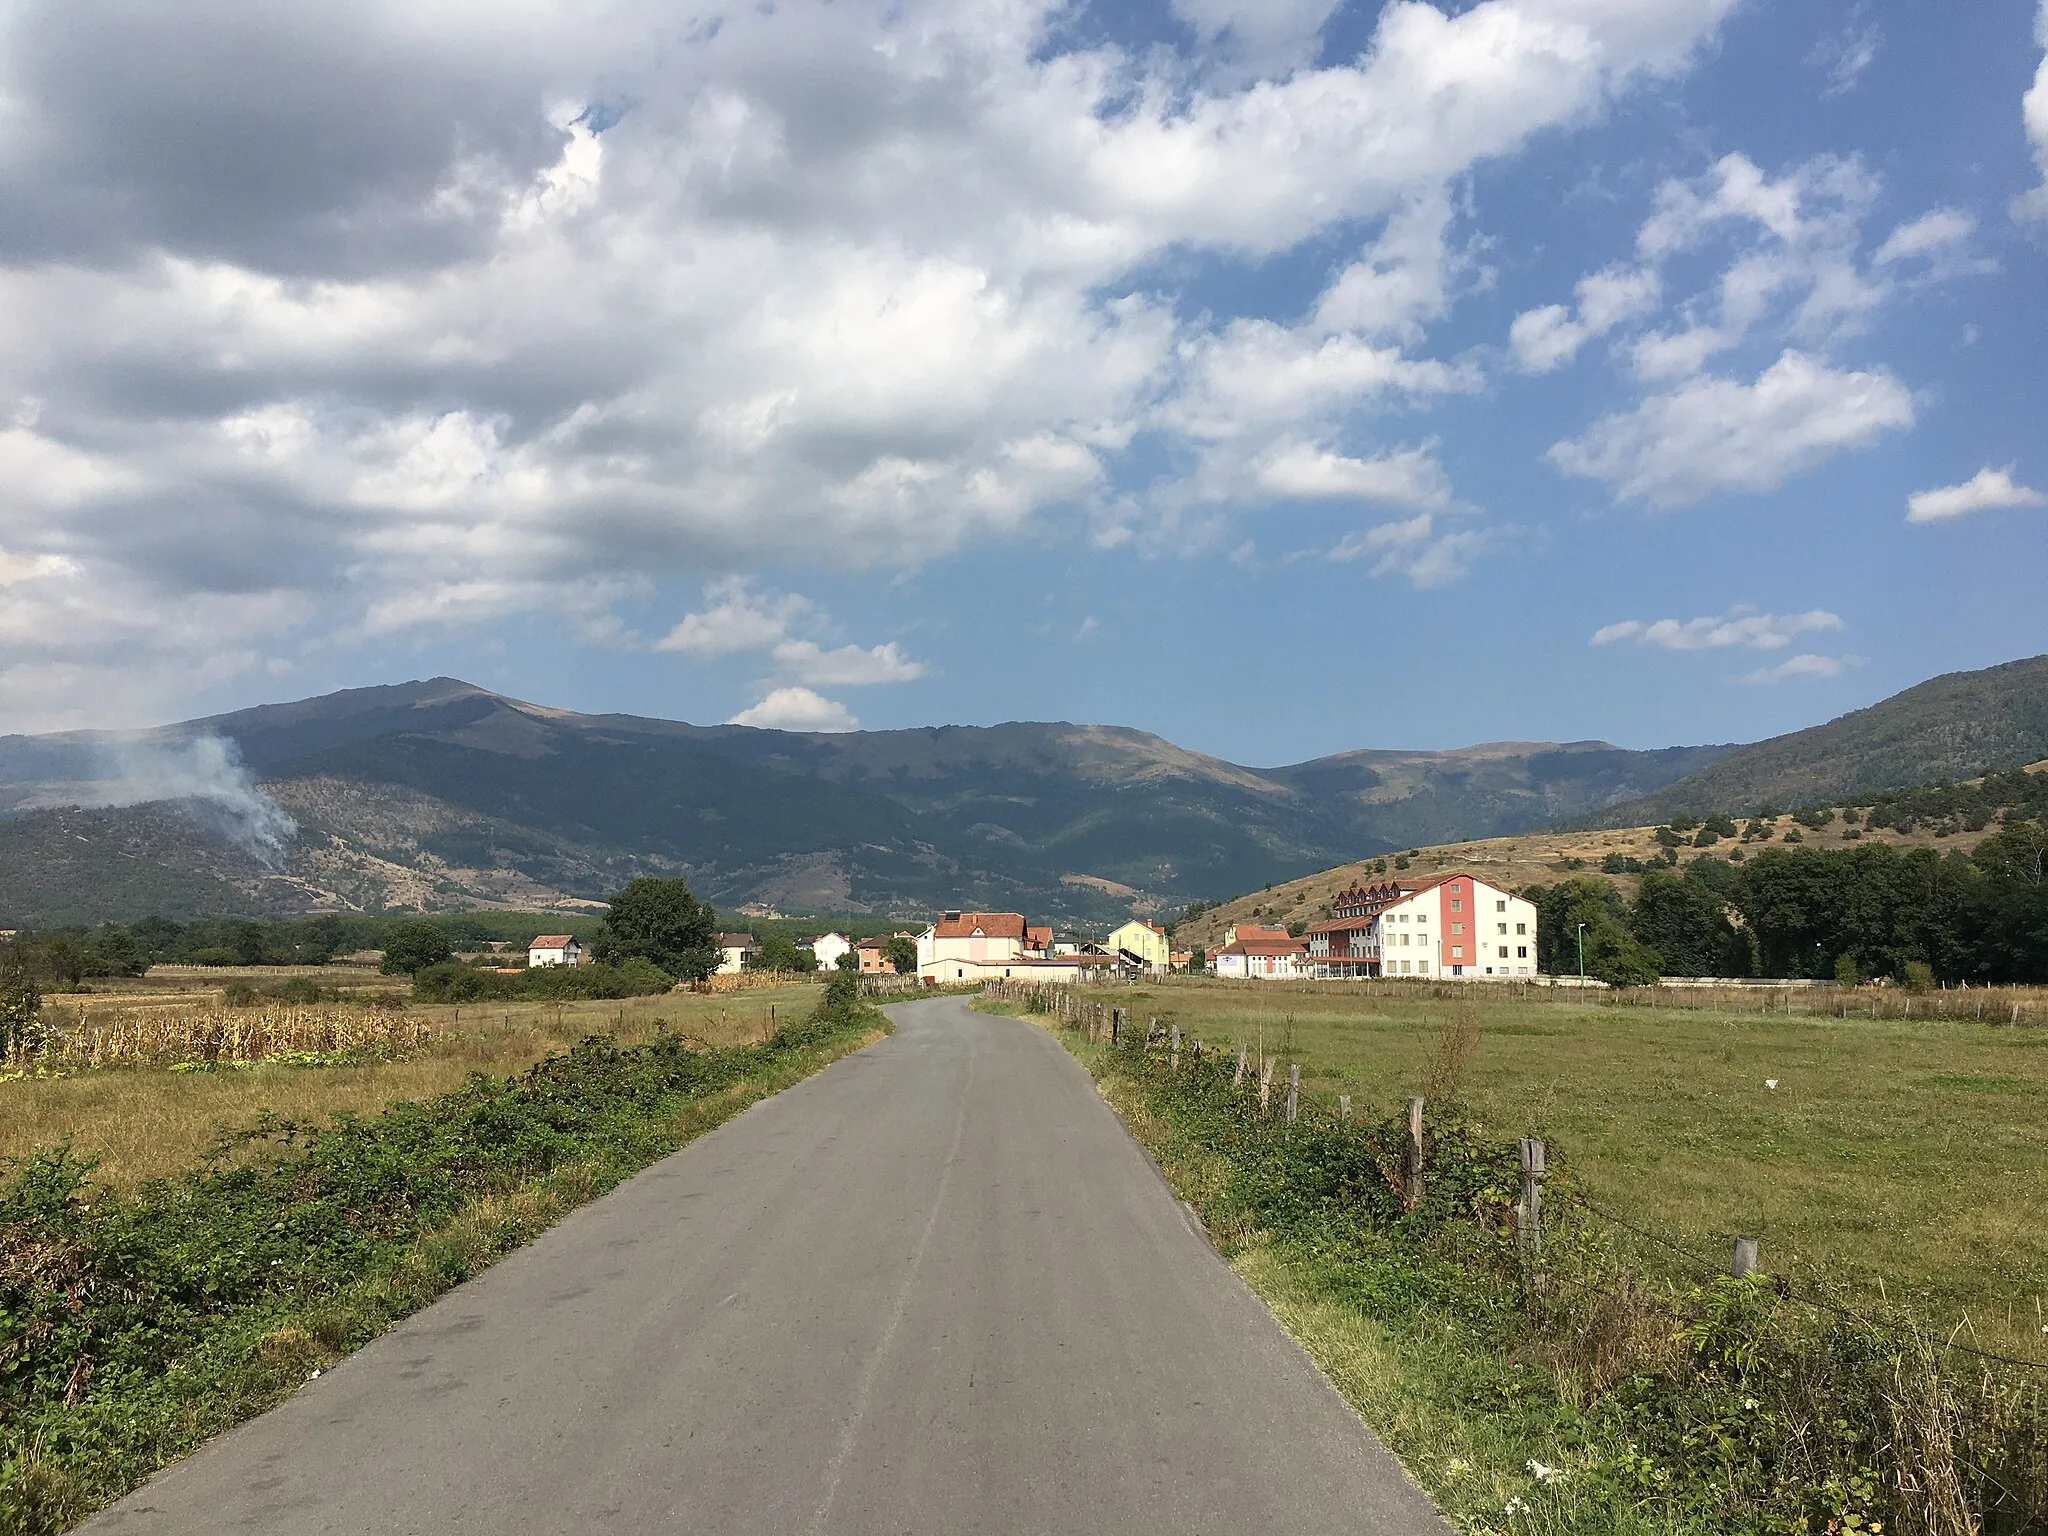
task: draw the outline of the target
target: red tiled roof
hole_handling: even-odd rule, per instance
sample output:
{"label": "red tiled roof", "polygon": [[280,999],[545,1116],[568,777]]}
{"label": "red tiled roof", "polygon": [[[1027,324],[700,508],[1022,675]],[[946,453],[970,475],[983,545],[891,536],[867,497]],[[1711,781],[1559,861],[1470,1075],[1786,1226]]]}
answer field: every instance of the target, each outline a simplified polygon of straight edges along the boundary
{"label": "red tiled roof", "polygon": [[1027,942],[1041,947],[1049,945],[1052,941],[1053,931],[1052,926],[1027,926],[1026,933]]}
{"label": "red tiled roof", "polygon": [[1219,955],[1273,956],[1306,954],[1307,941],[1303,939],[1285,938],[1281,939],[1259,938],[1250,940],[1241,939],[1217,951]]}
{"label": "red tiled roof", "polygon": [[1284,926],[1265,926],[1249,923],[1239,923],[1234,925],[1240,939],[1254,939],[1286,936],[1287,931]]}
{"label": "red tiled roof", "polygon": [[1025,939],[1026,923],[1022,913],[964,912],[954,916],[943,917],[935,926],[935,938],[961,938],[973,936],[977,930],[986,937]]}
{"label": "red tiled roof", "polygon": [[528,948],[562,948],[576,941],[573,935],[545,935],[534,937]]}

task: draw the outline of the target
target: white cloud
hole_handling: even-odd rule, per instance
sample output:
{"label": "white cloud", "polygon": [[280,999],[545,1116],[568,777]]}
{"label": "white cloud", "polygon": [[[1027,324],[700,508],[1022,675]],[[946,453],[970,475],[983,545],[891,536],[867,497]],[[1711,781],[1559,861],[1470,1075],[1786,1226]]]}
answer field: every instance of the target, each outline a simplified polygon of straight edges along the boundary
{"label": "white cloud", "polygon": [[[1477,388],[1476,370],[1423,351],[1469,270],[1452,190],[1548,131],[1583,127],[1636,82],[1684,70],[1735,0],[1485,0],[1452,8],[1394,0],[1354,57],[1316,67],[1328,0],[1180,0],[1208,55],[1066,42],[1072,8],[1055,0],[789,0],[684,30],[659,6],[270,7],[207,28],[103,0],[21,15],[0,58],[0,399],[41,402],[0,432],[0,545],[60,553],[105,600],[24,635],[25,659],[107,678],[160,658],[164,677],[197,679],[219,657],[427,626],[484,627],[518,611],[563,612],[585,636],[618,635],[602,607],[656,583],[802,555],[838,569],[923,562],[986,540],[1163,525],[1193,503],[1246,500],[1283,444],[1320,444],[1355,479],[1407,452],[1361,439],[1359,414],[1381,401]],[[1339,251],[1338,270],[1298,324],[1189,306],[1190,272],[1238,269],[1317,241]],[[733,655],[797,638],[775,612],[717,598],[658,643],[688,656]],[[1126,506],[1109,487],[1140,434],[1191,468]]]}
{"label": "white cloud", "polygon": [[684,652],[704,659],[770,648],[788,635],[791,624],[813,612],[810,600],[796,593],[764,596],[754,593],[745,578],[727,577],[711,584],[705,592],[711,606],[688,614],[664,637],[655,643],[655,650]]}
{"label": "white cloud", "polygon": [[1867,4],[1859,4],[1853,7],[1846,23],[1840,30],[1822,37],[1808,56],[1808,65],[1825,71],[1828,78],[1822,93],[1823,98],[1835,98],[1852,92],[1884,47],[1885,36],[1879,25],[1864,22]]}
{"label": "white cloud", "polygon": [[2045,52],[2030,88],[2023,97],[2022,114],[2025,131],[2036,166],[2043,179],[2042,185],[2016,197],[2011,204],[2012,217],[2022,222],[2048,221],[2048,0],[2041,0],[2035,23],[2035,41]]}
{"label": "white cloud", "polygon": [[1775,664],[1734,679],[1741,684],[1768,685],[1794,679],[1826,679],[1838,676],[1847,669],[1860,665],[1862,659],[1857,657],[1832,657],[1808,653],[1794,656]]}
{"label": "white cloud", "polygon": [[1347,499],[1420,507],[1443,507],[1450,499],[1448,479],[1434,457],[1434,443],[1364,459],[1345,456],[1312,444],[1293,442],[1280,445],[1255,467],[1257,489],[1271,496],[1307,500]]}
{"label": "white cloud", "polygon": [[800,682],[833,687],[860,686],[911,681],[925,674],[925,664],[907,656],[895,641],[865,649],[854,644],[827,650],[810,640],[786,640],[774,646],[771,655],[782,672]]}
{"label": "white cloud", "polygon": [[1371,575],[1404,575],[1418,590],[1444,586],[1467,575],[1473,562],[1490,546],[1490,535],[1472,528],[1442,533],[1433,514],[1425,511],[1412,518],[1347,534],[1325,557],[1334,563],[1369,559]]}
{"label": "white cloud", "polygon": [[2015,482],[2012,476],[2014,466],[2009,465],[2002,469],[1984,468],[1969,480],[1960,484],[1916,492],[1909,496],[1907,522],[1923,524],[1951,520],[1985,510],[2048,506],[2048,495]]}
{"label": "white cloud", "polygon": [[1841,617],[1825,610],[1811,610],[1804,613],[1777,615],[1759,612],[1750,605],[1739,605],[1724,614],[1683,621],[1669,618],[1650,622],[1626,620],[1604,626],[1591,637],[1591,644],[1601,646],[1625,640],[1670,650],[1685,651],[1736,647],[1763,650],[1784,648],[1799,634],[1842,629]]}
{"label": "white cloud", "polygon": [[1977,228],[1975,219],[1963,211],[1951,208],[1939,208],[1894,229],[1875,254],[1873,262],[1881,267],[1916,258],[1933,258],[1965,246]]}
{"label": "white cloud", "polygon": [[820,695],[808,687],[787,686],[774,689],[756,704],[732,717],[725,723],[759,728],[805,732],[837,733],[859,730],[859,722],[843,704]]}
{"label": "white cloud", "polygon": [[1518,315],[1511,327],[1510,341],[1520,367],[1528,373],[1546,373],[1571,360],[1587,341],[1602,336],[1619,325],[1655,312],[1661,297],[1661,276],[1651,267],[1611,267],[1583,278],[1577,286],[1577,316],[1563,305],[1550,305]]}
{"label": "white cloud", "polygon": [[1671,511],[1721,492],[1766,492],[1843,451],[1866,446],[1884,433],[1912,426],[1914,414],[1910,392],[1888,371],[1840,371],[1797,351],[1787,351],[1752,383],[1712,377],[1691,380],[1674,391],[1649,398],[1634,411],[1603,417],[1578,438],[1553,445],[1547,456],[1565,474],[1610,483],[1617,498]]}

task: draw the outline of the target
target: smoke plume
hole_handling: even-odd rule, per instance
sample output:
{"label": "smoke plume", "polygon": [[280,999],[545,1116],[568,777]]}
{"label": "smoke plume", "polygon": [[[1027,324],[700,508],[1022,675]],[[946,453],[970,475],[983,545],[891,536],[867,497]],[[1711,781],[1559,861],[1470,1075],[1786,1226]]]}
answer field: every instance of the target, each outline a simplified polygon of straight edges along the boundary
{"label": "smoke plume", "polygon": [[129,742],[103,746],[97,750],[93,780],[64,786],[61,803],[81,807],[121,807],[154,802],[175,801],[190,814],[272,867],[283,866],[289,843],[298,831],[296,822],[277,801],[258,788],[234,741],[215,734],[177,742]]}

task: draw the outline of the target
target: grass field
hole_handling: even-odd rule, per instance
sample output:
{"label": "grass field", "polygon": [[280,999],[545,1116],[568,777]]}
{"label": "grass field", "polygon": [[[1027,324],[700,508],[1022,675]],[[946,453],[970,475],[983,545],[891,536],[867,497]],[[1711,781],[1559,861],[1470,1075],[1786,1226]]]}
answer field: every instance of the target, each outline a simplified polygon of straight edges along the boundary
{"label": "grass field", "polygon": [[1720,1264],[1737,1232],[1762,1237],[1765,1267],[1900,1301],[1985,1346],[2048,1360],[2048,1029],[1920,1018],[1853,1018],[1599,1004],[1590,994],[1515,1000],[1474,987],[1469,1001],[1360,995],[1342,987],[1183,982],[1088,993],[1234,1051],[1239,1042],[1302,1068],[1305,1095],[1352,1094],[1361,1113],[1387,1114],[1425,1087],[1448,1015],[1476,1008],[1481,1037],[1464,1073],[1462,1097],[1475,1119],[1502,1137],[1534,1132],[1549,1140],[1552,1173],[1577,1182],[1595,1203]]}
{"label": "grass field", "polygon": [[[291,1120],[325,1125],[339,1112],[371,1113],[394,1100],[420,1100],[459,1085],[470,1072],[508,1076],[590,1034],[611,1035],[628,1044],[644,1040],[661,1025],[719,1047],[764,1040],[777,1022],[807,1012],[820,994],[819,987],[799,985],[727,996],[672,994],[624,1001],[421,1006],[407,1011],[427,1026],[426,1046],[401,1056],[357,1065],[315,1067],[259,1064],[202,1071],[172,1071],[166,1067],[120,1067],[0,1082],[0,1161],[70,1138],[78,1151],[100,1157],[99,1177],[118,1189],[132,1189],[144,1180],[196,1166],[223,1132],[251,1125],[264,1109]],[[224,980],[277,981],[276,971],[216,971],[48,1000],[45,1015],[58,1030],[77,1027],[79,1009],[103,1026],[134,1012],[217,1010]],[[315,1004],[305,1011],[346,1013],[350,1004]],[[307,970],[297,973],[333,986],[328,974]],[[359,971],[340,975],[380,990]]]}

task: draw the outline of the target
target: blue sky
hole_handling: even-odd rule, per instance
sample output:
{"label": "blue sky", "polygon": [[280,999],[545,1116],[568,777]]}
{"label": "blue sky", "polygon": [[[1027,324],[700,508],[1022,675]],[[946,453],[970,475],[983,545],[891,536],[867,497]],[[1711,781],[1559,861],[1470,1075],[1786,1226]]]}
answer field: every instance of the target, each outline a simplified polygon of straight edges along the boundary
{"label": "blue sky", "polygon": [[1061,718],[1135,725],[1234,760],[1267,765],[1355,747],[1601,737],[1631,746],[1755,739],[1829,718],[1935,674],[2048,651],[2048,2],[1498,0],[1452,5],[1200,0],[1143,6],[965,3],[435,7],[197,6],[175,18],[83,0],[17,11],[0,46],[0,317],[0,730],[125,725],[442,672],[561,706],[826,729]]}

